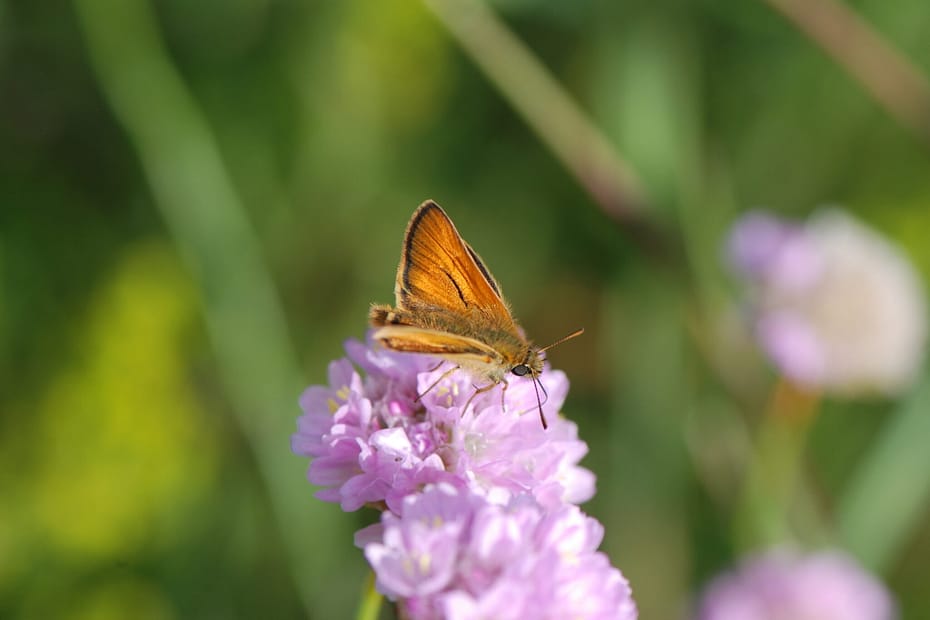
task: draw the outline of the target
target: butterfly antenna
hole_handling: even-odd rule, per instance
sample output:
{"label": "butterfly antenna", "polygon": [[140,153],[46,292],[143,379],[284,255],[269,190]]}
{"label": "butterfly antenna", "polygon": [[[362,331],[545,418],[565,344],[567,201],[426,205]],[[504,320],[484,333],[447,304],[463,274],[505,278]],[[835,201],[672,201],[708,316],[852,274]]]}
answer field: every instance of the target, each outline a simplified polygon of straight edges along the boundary
{"label": "butterfly antenna", "polygon": [[543,402],[540,398],[539,388],[542,387],[543,392],[546,396],[546,400],[548,400],[548,395],[545,390],[544,386],[541,386],[541,384],[538,379],[534,376],[533,379],[534,388],[536,392],[539,413],[541,422],[544,430],[548,428],[548,425],[542,408]]}
{"label": "butterfly antenna", "polygon": [[537,353],[541,353],[547,350],[565,342],[578,336],[584,333],[584,328],[579,328],[579,329],[542,348],[538,349]]}

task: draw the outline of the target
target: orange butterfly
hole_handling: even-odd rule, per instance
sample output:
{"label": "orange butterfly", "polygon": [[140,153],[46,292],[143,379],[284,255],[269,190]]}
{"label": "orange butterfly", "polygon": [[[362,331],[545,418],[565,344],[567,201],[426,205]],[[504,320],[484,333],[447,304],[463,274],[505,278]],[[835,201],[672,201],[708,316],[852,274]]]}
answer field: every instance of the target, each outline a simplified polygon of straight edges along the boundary
{"label": "orange butterfly", "polygon": [[[514,319],[497,283],[478,255],[461,237],[450,219],[439,205],[428,199],[415,211],[407,227],[395,284],[395,307],[373,304],[369,316],[371,324],[378,328],[372,337],[386,347],[398,351],[431,354],[457,364],[438,380],[459,368],[464,368],[489,381],[488,385],[478,388],[466,404],[465,409],[474,397],[503,382],[506,390],[508,373],[521,377],[529,375],[536,387],[543,368],[542,351],[583,333],[583,328],[546,347],[538,348],[525,338]],[[537,386],[537,398],[542,426],[547,427]]]}

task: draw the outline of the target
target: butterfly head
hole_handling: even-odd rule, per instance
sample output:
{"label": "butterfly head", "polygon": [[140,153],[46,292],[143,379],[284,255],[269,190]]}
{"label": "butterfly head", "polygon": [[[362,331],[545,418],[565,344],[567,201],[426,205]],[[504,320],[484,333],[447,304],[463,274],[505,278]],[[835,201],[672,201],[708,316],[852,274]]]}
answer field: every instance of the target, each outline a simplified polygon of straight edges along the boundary
{"label": "butterfly head", "polygon": [[522,362],[513,366],[510,370],[511,373],[519,377],[529,376],[534,379],[542,373],[544,359],[539,355],[539,351],[534,348],[530,348]]}

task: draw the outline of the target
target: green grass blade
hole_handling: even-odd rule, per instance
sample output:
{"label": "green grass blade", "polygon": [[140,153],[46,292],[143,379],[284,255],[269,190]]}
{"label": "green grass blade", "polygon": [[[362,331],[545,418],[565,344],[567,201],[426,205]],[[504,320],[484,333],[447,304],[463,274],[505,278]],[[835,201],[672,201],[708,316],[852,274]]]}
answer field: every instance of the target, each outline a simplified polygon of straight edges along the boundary
{"label": "green grass blade", "polygon": [[864,458],[839,503],[838,522],[840,532],[847,546],[864,564],[877,571],[887,570],[927,510],[930,492],[930,383],[925,383],[904,403],[889,422],[870,453]]}

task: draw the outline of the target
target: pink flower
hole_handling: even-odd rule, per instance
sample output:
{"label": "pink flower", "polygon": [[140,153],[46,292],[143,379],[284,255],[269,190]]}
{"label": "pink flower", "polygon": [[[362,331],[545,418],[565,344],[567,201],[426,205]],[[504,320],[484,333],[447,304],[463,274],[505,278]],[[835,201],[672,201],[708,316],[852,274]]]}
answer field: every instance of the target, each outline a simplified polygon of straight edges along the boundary
{"label": "pink flower", "polygon": [[505,506],[489,502],[488,497],[441,483],[428,486],[422,493],[406,497],[399,515],[384,512],[381,524],[360,532],[357,538],[376,574],[378,589],[393,600],[399,600],[410,619],[473,619],[572,618],[629,620],[638,616],[628,583],[619,571],[611,566],[605,555],[596,551],[604,533],[600,524],[569,503],[548,511],[528,494],[513,496]]}
{"label": "pink flower", "polygon": [[893,620],[896,616],[895,607],[888,592],[880,582],[866,572],[850,557],[836,550],[803,555],[785,549],[746,559],[735,571],[719,577],[712,582],[702,597],[696,620],[771,620],[780,619],[803,620]]}
{"label": "pink flower", "polygon": [[749,212],[734,225],[728,244],[729,260],[749,285],[750,314],[758,343],[781,373],[801,385],[840,396],[897,395],[905,391],[918,375],[924,356],[927,333],[926,302],[921,279],[899,248],[840,209],[820,210],[804,223],[787,222],[762,212]]}
{"label": "pink flower", "polygon": [[[298,420],[298,429],[292,438],[292,451],[312,459],[307,476],[311,483],[324,487],[316,495],[326,501],[339,502],[345,511],[354,511],[366,504],[384,505],[397,513],[405,497],[422,489],[427,484],[442,482],[468,488],[501,504],[513,496],[528,493],[545,506],[584,502],[594,494],[594,475],[577,464],[587,451],[587,445],[578,439],[576,425],[558,415],[569,386],[564,373],[546,369],[540,379],[549,429],[542,429],[537,412],[537,392],[530,378],[511,378],[502,396],[503,385],[472,398],[476,390],[472,376],[460,369],[440,379],[451,366],[426,356],[397,353],[349,341],[346,346],[349,357],[330,364],[329,386],[311,386],[299,400],[304,413]],[[364,378],[352,363],[367,373]]]}

